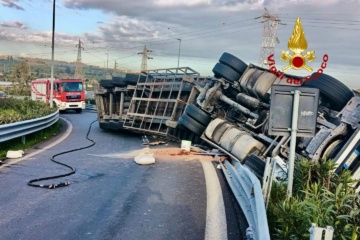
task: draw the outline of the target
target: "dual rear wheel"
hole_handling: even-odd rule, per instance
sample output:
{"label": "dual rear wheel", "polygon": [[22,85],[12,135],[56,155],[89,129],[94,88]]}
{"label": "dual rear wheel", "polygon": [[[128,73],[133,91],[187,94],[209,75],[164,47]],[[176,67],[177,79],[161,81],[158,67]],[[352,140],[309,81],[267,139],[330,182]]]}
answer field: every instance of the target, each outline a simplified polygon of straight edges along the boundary
{"label": "dual rear wheel", "polygon": [[199,108],[193,104],[189,104],[185,109],[185,111],[183,115],[179,118],[178,123],[182,126],[193,132],[198,135],[201,135],[204,131],[208,124],[209,124],[211,120],[211,116],[206,112]]}

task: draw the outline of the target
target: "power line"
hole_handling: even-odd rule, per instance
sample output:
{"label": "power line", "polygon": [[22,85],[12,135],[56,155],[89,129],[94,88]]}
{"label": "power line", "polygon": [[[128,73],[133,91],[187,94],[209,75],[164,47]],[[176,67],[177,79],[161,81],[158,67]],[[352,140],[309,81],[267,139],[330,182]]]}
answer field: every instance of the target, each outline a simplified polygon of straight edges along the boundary
{"label": "power line", "polygon": [[[211,30],[207,28],[201,30],[192,31],[181,33],[174,35],[168,35],[171,36],[179,36],[187,34],[191,36],[183,36],[182,39],[184,41],[194,40],[203,38],[207,38],[215,36],[228,34],[235,33],[241,31],[253,30],[257,28],[241,29],[234,31],[229,32],[230,29],[241,28],[257,23],[252,23],[250,24],[242,25],[238,26],[226,27],[224,29],[224,25],[211,28]],[[120,49],[131,50],[140,47],[136,45],[130,46],[128,45],[131,43],[126,41],[119,45],[123,45],[122,47],[114,46],[110,47],[106,47],[108,46],[92,48],[91,52],[90,50],[85,52],[88,53],[94,56],[96,56],[92,53],[113,49]],[[170,44],[175,43],[178,41],[168,39],[164,39],[156,40],[148,42],[148,44],[152,46]],[[73,53],[73,51],[69,52],[70,51],[62,51],[56,53],[59,55]],[[132,54],[132,55],[114,59],[114,60],[128,58],[138,54]],[[232,25],[239,23],[239,21],[231,22],[226,24],[227,26]],[[319,25],[320,26],[316,26],[308,25],[311,27],[315,27],[319,28],[323,27],[323,26]],[[331,27],[325,26],[323,28],[337,28],[335,27]],[[241,21],[243,22],[251,19],[246,19]],[[349,29],[347,28],[338,28],[341,29]],[[47,54],[49,53],[43,53],[40,55]],[[216,32],[216,35],[211,33]],[[360,30],[360,29],[352,29],[355,30]],[[124,43],[128,44],[124,46]],[[324,24],[323,22],[319,24]],[[191,33],[196,33],[194,34],[189,34]],[[35,53],[31,55],[36,55]],[[324,21],[327,19],[323,19]],[[218,32],[223,31],[225,32]]]}

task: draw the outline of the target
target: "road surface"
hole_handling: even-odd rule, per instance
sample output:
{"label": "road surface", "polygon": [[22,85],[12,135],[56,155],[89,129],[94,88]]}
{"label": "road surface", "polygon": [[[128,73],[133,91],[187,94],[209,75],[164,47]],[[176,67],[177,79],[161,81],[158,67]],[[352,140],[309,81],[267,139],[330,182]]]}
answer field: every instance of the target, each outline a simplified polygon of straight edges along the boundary
{"label": "road surface", "polygon": [[[69,112],[61,115],[73,125],[72,133],[65,140],[53,147],[23,161],[7,166],[0,166],[0,217],[0,239],[10,240],[15,239],[54,239],[197,239],[212,239],[220,237],[224,239],[241,239],[246,225],[240,223],[241,212],[228,187],[221,172],[211,163],[205,167],[201,162],[168,159],[158,160],[155,165],[141,166],[135,164],[132,158],[117,157],[122,153],[143,148],[141,135],[118,133],[101,130],[95,122],[89,135],[97,144],[91,148],[61,156],[55,159],[77,168],[77,173],[65,179],[71,182],[70,186],[51,190],[26,186],[27,182],[33,178],[65,173],[67,169],[50,161],[51,156],[62,151],[86,146],[90,144],[85,138],[90,123],[97,118],[95,113],[85,112],[78,114]],[[220,184],[222,191],[214,192],[213,184]],[[57,179],[46,183],[57,183],[61,181]],[[223,213],[225,222],[219,223]],[[225,206],[225,211],[221,212],[221,208]],[[219,201],[223,206],[218,206]]]}

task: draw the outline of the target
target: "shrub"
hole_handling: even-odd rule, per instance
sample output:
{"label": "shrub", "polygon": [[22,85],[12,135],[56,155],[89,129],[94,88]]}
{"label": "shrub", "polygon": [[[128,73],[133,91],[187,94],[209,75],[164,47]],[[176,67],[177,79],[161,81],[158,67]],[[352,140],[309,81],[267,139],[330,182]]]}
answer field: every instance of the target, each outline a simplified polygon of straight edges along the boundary
{"label": "shrub", "polygon": [[48,115],[56,111],[56,108],[50,108],[49,105],[43,102],[28,100],[29,99],[22,100],[10,98],[0,98],[0,124],[6,124],[14,122],[26,120],[40,117]]}
{"label": "shrub", "polygon": [[326,160],[316,163],[304,159],[296,162],[295,167],[294,178],[293,197],[287,201],[286,196],[286,186],[283,182],[275,184],[272,190],[268,210],[268,216],[270,231],[273,239],[309,239],[310,234],[309,230],[311,223],[316,223],[318,227],[334,226],[334,239],[347,239],[356,240],[360,235],[360,195],[356,194],[352,186],[354,182],[349,171],[344,171],[339,174],[334,174],[335,164],[330,160]]}

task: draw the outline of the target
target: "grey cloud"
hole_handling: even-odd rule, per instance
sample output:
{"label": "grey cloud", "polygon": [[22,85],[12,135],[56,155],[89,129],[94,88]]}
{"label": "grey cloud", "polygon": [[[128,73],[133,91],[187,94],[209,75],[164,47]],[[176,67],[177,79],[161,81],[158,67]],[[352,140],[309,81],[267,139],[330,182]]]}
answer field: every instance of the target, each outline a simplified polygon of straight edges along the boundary
{"label": "grey cloud", "polygon": [[[98,9],[106,12],[110,12],[120,16],[125,16],[142,19],[150,21],[163,22],[176,24],[180,24],[186,26],[191,24],[195,21],[201,21],[203,22],[211,19],[210,15],[217,15],[220,11],[219,7],[229,5],[232,1],[217,1],[212,4],[208,5],[205,3],[200,3],[196,5],[179,5],[173,6],[169,4],[167,5],[159,5],[153,0],[132,1],[124,0],[109,0],[105,1],[93,0],[64,0],[64,6],[73,9]],[[250,0],[244,0],[247,2]]]}
{"label": "grey cloud", "polygon": [[16,0],[0,0],[1,5],[8,7],[17,9],[18,10],[26,10],[19,4],[18,4]]}
{"label": "grey cloud", "polygon": [[13,28],[22,29],[27,29],[27,26],[22,23],[18,21],[13,21],[9,22],[0,22],[0,26],[3,27]]}
{"label": "grey cloud", "polygon": [[248,4],[250,5],[255,4],[259,5],[258,4],[262,5],[264,1],[262,0],[224,0],[215,0],[213,1],[214,5],[219,6],[234,6],[242,4]]}
{"label": "grey cloud", "polygon": [[[51,42],[51,37],[52,33],[50,32],[33,32],[25,31],[27,32],[12,31],[4,29],[2,31],[0,28],[0,40],[5,40],[19,42],[41,43],[47,44]],[[63,33],[56,33],[55,39],[56,43],[56,44],[69,45],[75,45],[79,37],[78,35],[74,35]]]}

